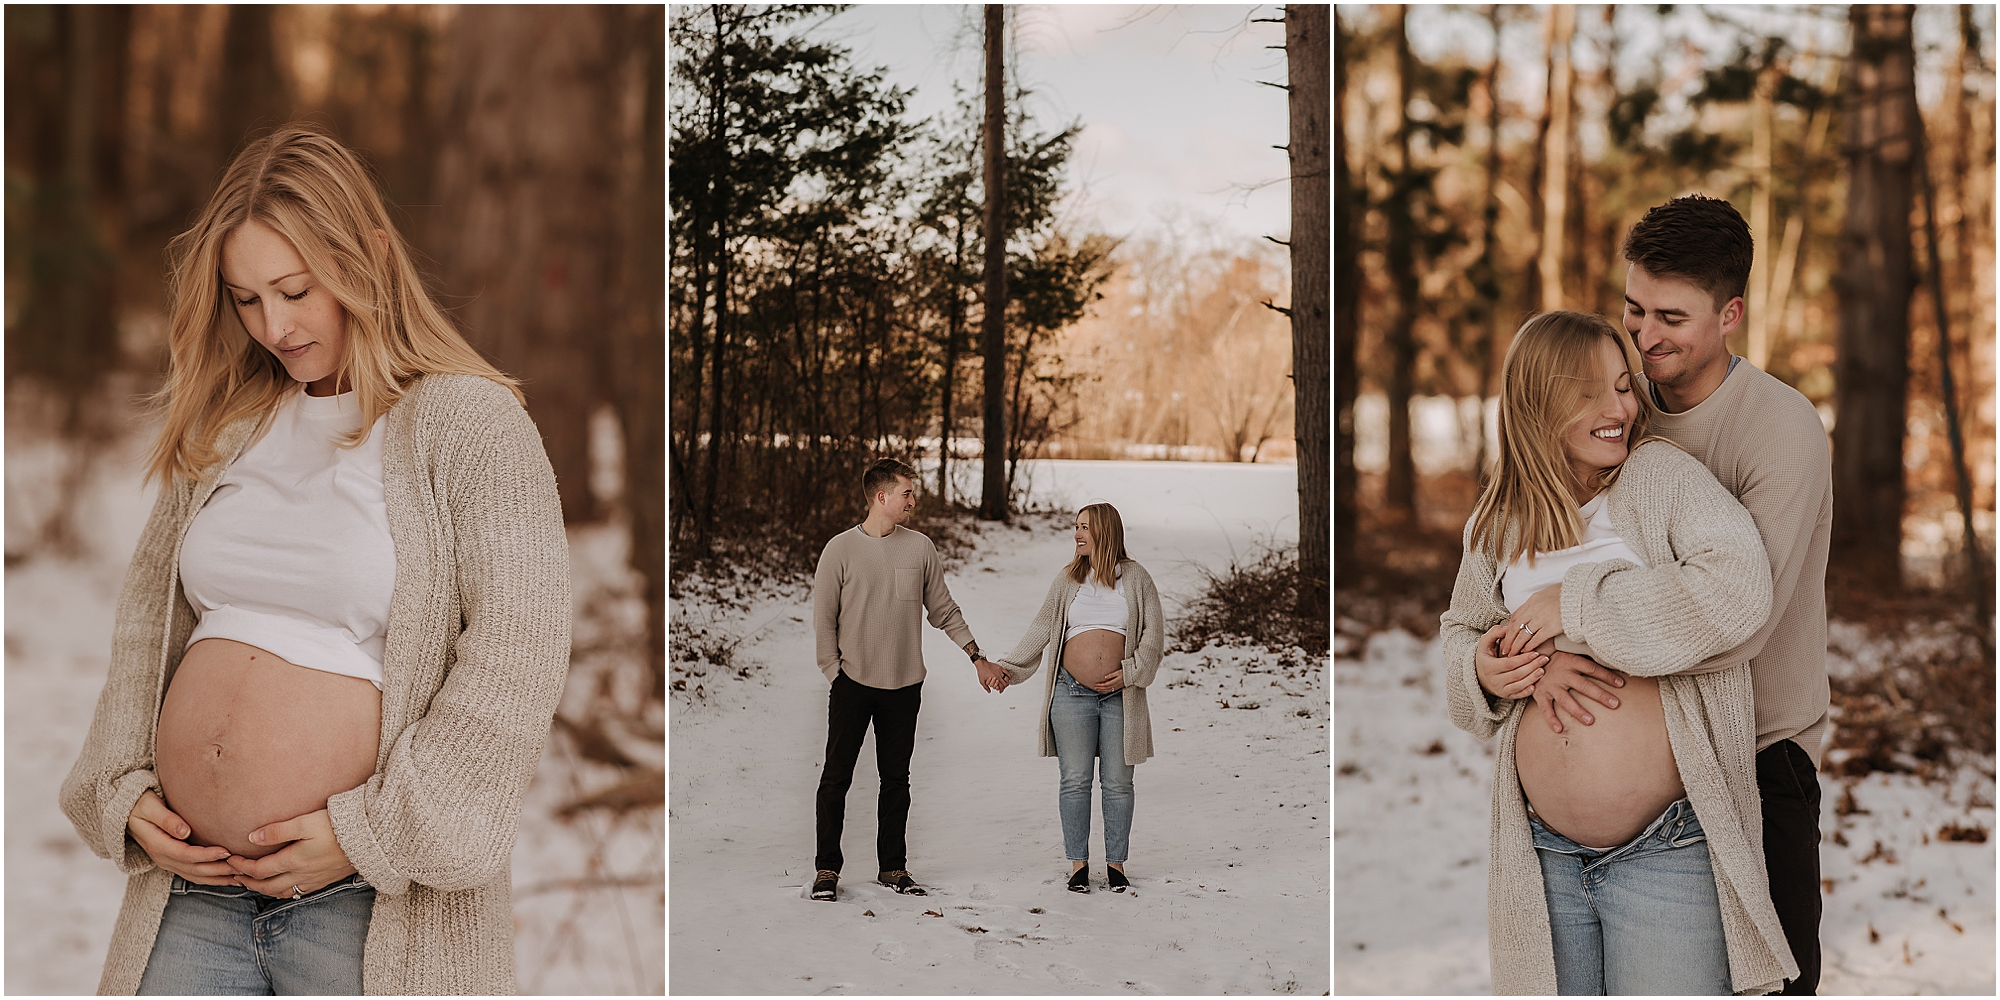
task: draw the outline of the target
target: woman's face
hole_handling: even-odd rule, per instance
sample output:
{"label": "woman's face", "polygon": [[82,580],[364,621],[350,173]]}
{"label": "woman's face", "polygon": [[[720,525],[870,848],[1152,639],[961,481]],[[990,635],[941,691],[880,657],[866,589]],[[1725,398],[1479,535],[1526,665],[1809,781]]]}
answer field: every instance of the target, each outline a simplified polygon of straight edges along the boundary
{"label": "woman's face", "polygon": [[1629,431],[1638,411],[1638,402],[1633,396],[1632,380],[1619,347],[1607,336],[1598,339],[1602,380],[1587,388],[1584,395],[1585,412],[1569,426],[1563,437],[1564,450],[1579,480],[1583,480],[1600,470],[1620,465],[1626,459],[1629,448]]}
{"label": "woman's face", "polygon": [[279,358],[292,378],[307,385],[308,394],[322,397],[339,391],[333,376],[345,347],[345,311],[309,270],[289,240],[263,222],[252,219],[229,234],[222,243],[221,276],[239,318],[251,337]]}
{"label": "woman's face", "polygon": [[1090,515],[1086,512],[1078,512],[1074,529],[1075,551],[1080,554],[1086,554],[1091,551],[1092,539],[1090,521]]}

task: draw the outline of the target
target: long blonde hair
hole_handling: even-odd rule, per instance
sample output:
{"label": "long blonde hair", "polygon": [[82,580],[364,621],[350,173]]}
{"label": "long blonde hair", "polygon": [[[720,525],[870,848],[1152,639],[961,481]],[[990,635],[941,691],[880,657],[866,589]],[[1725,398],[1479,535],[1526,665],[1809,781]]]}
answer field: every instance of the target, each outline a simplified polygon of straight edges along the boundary
{"label": "long blonde hair", "polygon": [[426,292],[407,245],[395,227],[366,168],[352,152],[311,124],[293,123],[248,143],[225,170],[217,189],[195,223],[169,243],[169,362],[166,380],[153,402],[164,415],[164,426],[148,458],[147,478],[195,477],[223,458],[214,447],[219,431],[241,417],[272,413],[297,385],[272,353],[253,340],[227,303],[220,273],[220,251],[227,236],[252,219],[263,223],[285,237],[345,314],[346,343],[334,374],[354,389],[363,424],[344,444],[358,444],[378,417],[389,410],[417,377],[430,373],[483,376],[507,387],[525,403],[517,381],[496,369],[466,341]]}
{"label": "long blonde hair", "polygon": [[1088,513],[1090,517],[1091,546],[1087,552],[1079,553],[1071,562],[1066,572],[1073,581],[1080,584],[1093,576],[1102,587],[1115,588],[1117,576],[1116,565],[1127,558],[1124,542],[1122,520],[1116,509],[1106,501],[1083,506],[1078,516]]}
{"label": "long blonde hair", "polygon": [[[1618,345],[1628,372],[1637,373],[1635,358],[1622,332],[1600,315],[1554,310],[1530,318],[1515,335],[1504,362],[1504,383],[1499,405],[1499,446],[1497,471],[1474,507],[1469,538],[1472,547],[1490,551],[1503,566],[1526,554],[1531,564],[1536,553],[1560,550],[1580,544],[1583,529],[1572,468],[1563,445],[1564,432],[1586,411],[1585,390],[1604,383],[1598,344],[1603,337]],[[1643,388],[1635,384],[1632,393],[1639,407],[1627,435],[1628,453],[1645,441],[1654,409]],[[1600,492],[1612,486],[1622,465],[1599,472],[1596,485]]]}

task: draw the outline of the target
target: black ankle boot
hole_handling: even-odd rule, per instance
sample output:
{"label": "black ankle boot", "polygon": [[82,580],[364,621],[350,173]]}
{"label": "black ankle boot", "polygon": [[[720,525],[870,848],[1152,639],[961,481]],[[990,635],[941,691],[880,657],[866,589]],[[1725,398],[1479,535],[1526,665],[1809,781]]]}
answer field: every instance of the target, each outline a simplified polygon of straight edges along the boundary
{"label": "black ankle boot", "polygon": [[1130,884],[1121,869],[1114,867],[1107,867],[1108,885],[1113,892],[1125,892]]}
{"label": "black ankle boot", "polygon": [[1067,886],[1070,891],[1081,893],[1091,892],[1088,877],[1088,866],[1076,869],[1068,881]]}

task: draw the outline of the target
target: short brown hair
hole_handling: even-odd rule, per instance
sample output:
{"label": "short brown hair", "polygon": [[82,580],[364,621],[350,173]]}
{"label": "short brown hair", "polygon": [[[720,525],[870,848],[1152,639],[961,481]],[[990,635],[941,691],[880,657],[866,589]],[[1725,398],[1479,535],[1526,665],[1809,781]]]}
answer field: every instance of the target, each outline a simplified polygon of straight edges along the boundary
{"label": "short brown hair", "polygon": [[1622,247],[1623,258],[1655,276],[1681,278],[1710,293],[1718,310],[1732,298],[1744,295],[1753,261],[1753,239],[1746,221],[1728,201],[1693,193],[1651,208],[1627,234]]}
{"label": "short brown hair", "polygon": [[876,492],[892,483],[898,477],[909,480],[914,484],[918,474],[914,468],[898,460],[885,458],[881,459],[870,465],[863,478],[864,495],[871,504]]}

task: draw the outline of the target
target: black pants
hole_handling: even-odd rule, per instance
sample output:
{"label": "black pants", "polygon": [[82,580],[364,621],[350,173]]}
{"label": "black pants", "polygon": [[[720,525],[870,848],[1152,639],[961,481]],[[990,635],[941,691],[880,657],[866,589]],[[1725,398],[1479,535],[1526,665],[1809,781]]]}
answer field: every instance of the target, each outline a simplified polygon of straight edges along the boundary
{"label": "black pants", "polygon": [[823,771],[816,799],[818,869],[840,872],[843,862],[841,843],[846,797],[871,718],[875,726],[877,767],[880,778],[877,851],[880,872],[907,868],[905,832],[910,803],[909,772],[920,705],[921,683],[887,691],[862,685],[840,672],[833,681],[829,697],[828,734]]}
{"label": "black pants", "polygon": [[1822,908],[1819,860],[1821,788],[1811,758],[1797,743],[1785,739],[1756,754],[1757,779],[1762,802],[1763,838],[1771,898],[1800,972],[1798,979],[1788,981],[1783,995],[1815,995],[1820,974],[1821,952],[1818,935]]}

